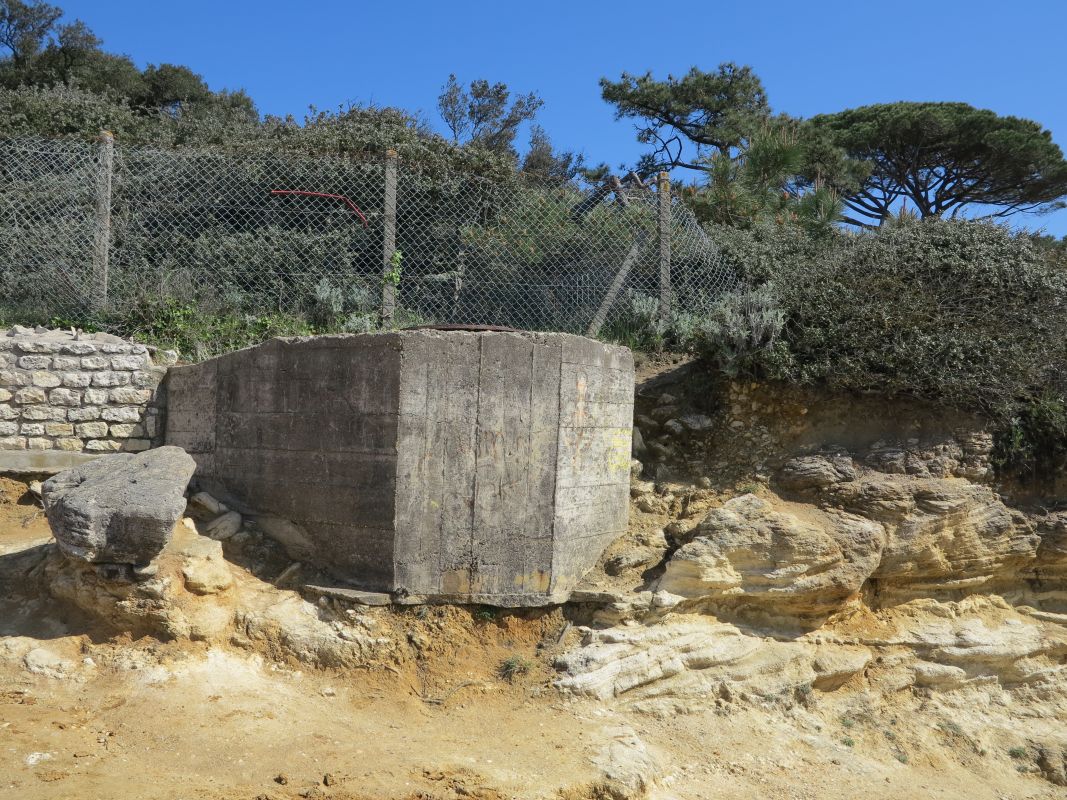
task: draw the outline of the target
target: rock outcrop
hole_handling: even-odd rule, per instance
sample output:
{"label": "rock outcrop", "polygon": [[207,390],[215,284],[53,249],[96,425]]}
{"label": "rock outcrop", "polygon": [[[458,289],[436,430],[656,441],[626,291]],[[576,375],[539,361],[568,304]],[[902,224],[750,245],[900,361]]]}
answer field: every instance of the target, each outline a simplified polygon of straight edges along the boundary
{"label": "rock outcrop", "polygon": [[1044,536],[1027,516],[1006,506],[992,488],[959,476],[984,470],[980,462],[968,459],[963,449],[944,446],[926,451],[882,447],[871,451],[860,464],[842,455],[801,457],[787,462],[778,475],[778,485],[788,495],[867,520],[884,530],[884,544],[877,564],[870,576],[872,588],[883,600],[935,596],[955,596],[984,587],[988,589],[1018,583],[1022,573],[1034,565],[1045,540],[1045,548],[1055,550],[1059,540],[1054,519],[1044,527]]}
{"label": "rock outcrop", "polygon": [[122,564],[94,564],[63,557],[53,551],[44,564],[45,581],[52,595],[75,606],[108,629],[169,639],[215,640],[229,631],[234,614],[233,598],[228,595],[234,579],[223,556],[221,544],[198,534],[190,520],[177,525],[162,551],[149,567],[140,569]]}
{"label": "rock outcrop", "polygon": [[711,511],[695,529],[696,536],[672,556],[657,589],[688,598],[703,598],[725,607],[755,609],[778,615],[822,619],[848,599],[856,595],[879,563],[886,535],[880,524],[848,513],[830,513],[808,508],[803,518],[796,513],[776,509],[767,501],[750,494],[729,501],[721,508]]}
{"label": "rock outcrop", "polygon": [[167,446],[137,454],[116,454],[104,457],[55,475],[42,485],[42,498],[49,523],[61,551],[69,557],[95,563],[147,565],[162,551],[186,505],[184,494],[196,466],[192,458],[180,448]]}
{"label": "rock outcrop", "polygon": [[961,448],[944,445],[924,451],[879,447],[860,459],[841,452],[805,455],[786,461],[773,484],[784,497],[744,495],[708,512],[699,523],[679,535],[681,546],[673,553],[656,588],[714,608],[758,620],[787,619],[818,625],[862,592],[874,607],[918,598],[959,599],[975,592],[997,592],[1021,600],[1063,595],[1067,566],[1067,515],[1060,511],[1035,518],[1007,506],[992,488],[960,476],[961,472],[982,472],[983,467]]}

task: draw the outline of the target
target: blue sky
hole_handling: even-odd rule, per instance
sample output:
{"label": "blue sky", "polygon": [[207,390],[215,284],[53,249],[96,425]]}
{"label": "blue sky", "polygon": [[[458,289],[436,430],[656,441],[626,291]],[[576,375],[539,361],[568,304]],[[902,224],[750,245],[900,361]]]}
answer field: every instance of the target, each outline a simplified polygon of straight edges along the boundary
{"label": "blue sky", "polygon": [[[537,91],[546,102],[538,118],[558,147],[584,152],[589,162],[632,163],[641,152],[629,121],[614,122],[611,108],[599,98],[598,77],[651,70],[658,76],[735,61],[752,66],[762,79],[774,110],[802,117],[870,103],[902,100],[959,101],[1039,121],[1062,147],[1067,147],[1067,3],[1062,0],[941,0],[881,2],[835,0],[673,3],[617,1],[463,2],[339,2],[205,1],[53,0],[101,35],[108,50],[129,54],[137,63],[183,63],[202,74],[213,88],[246,88],[263,112],[301,115],[310,103],[324,109],[367,100],[420,112],[437,126],[436,98],[450,71],[466,82],[478,77],[505,82],[516,91]],[[1015,224],[1067,236],[1066,210],[1041,218],[1016,218]]]}

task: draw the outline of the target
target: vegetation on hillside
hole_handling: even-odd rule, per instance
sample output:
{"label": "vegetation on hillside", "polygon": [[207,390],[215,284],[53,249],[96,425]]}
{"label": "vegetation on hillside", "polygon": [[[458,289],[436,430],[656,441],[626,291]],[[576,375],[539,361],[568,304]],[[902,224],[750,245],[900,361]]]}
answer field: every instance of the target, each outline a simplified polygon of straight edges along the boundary
{"label": "vegetation on hillside", "polygon": [[[908,394],[983,412],[999,423],[1001,460],[1014,468],[1046,470],[1067,463],[1067,241],[1012,231],[995,223],[1020,212],[1047,212],[1063,206],[1067,190],[1067,160],[1041,124],[958,103],[904,102],[865,106],[803,120],[774,113],[762,81],[750,67],[727,62],[708,72],[695,67],[681,77],[626,73],[601,80],[602,95],[621,119],[637,121],[637,137],[649,150],[633,167],[642,177],[667,168],[683,179],[681,193],[746,286],[719,299],[699,315],[679,310],[664,319],[654,299],[635,294],[607,329],[641,347],[693,349],[722,372],[865,392]],[[83,22],[64,20],[62,9],[39,0],[0,0],[0,136],[91,137],[108,128],[124,143],[191,150],[375,157],[392,148],[420,179],[417,203],[441,203],[443,176],[477,176],[504,183],[524,175],[558,188],[604,180],[607,168],[587,169],[581,154],[557,151],[535,118],[544,101],[535,93],[515,94],[503,83],[448,77],[437,102],[446,136],[435,133],[427,121],[396,107],[360,106],[311,111],[302,118],[262,116],[244,90],[213,89],[189,66],[156,63],[140,70],[127,56],[111,53]],[[244,275],[241,295],[139,297],[120,318],[99,319],[99,324],[176,345],[191,356],[247,344],[274,333],[365,329],[374,325],[373,285],[319,285],[301,297],[296,314],[256,306],[253,277]],[[564,207],[545,209],[546,197],[530,195],[491,233],[429,225],[427,234],[441,253],[463,252],[469,269],[480,251],[493,264],[495,249],[520,254],[518,272],[499,271],[501,287],[559,278],[559,253],[578,232],[589,242],[611,235],[611,223],[573,218]],[[182,251],[213,275],[227,276],[262,256],[255,242],[203,235],[182,242]],[[560,220],[555,234],[534,229],[548,218]],[[161,263],[160,252],[143,253],[145,270]],[[523,125],[532,131],[524,153],[517,143]],[[0,281],[10,291],[22,276],[2,275]],[[315,253],[302,238],[290,250]],[[543,296],[522,301],[551,306]]]}

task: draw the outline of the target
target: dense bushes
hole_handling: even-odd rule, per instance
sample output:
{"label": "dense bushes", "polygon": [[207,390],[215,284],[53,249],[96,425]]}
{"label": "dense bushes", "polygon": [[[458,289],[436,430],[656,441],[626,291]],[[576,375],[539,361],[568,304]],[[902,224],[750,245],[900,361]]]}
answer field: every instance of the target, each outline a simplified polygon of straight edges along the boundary
{"label": "dense bushes", "polygon": [[1033,238],[993,224],[963,221],[903,219],[864,233],[839,232],[815,240],[798,227],[770,225],[748,230],[717,228],[711,231],[748,288],[721,298],[711,312],[676,329],[655,331],[660,341],[677,341],[705,356],[720,372],[851,391],[914,396],[987,415],[997,432],[996,457],[1001,468],[1016,475],[1045,477],[1067,465],[1067,272],[1034,247]]}
{"label": "dense bushes", "polygon": [[[1009,418],[1064,365],[1067,330],[1067,275],[1048,266],[1026,240],[997,225],[959,221],[901,221],[864,234],[839,234],[827,241],[811,241],[793,229],[764,229],[750,233],[734,230],[721,238],[733,261],[753,286],[775,285],[783,324],[781,336],[758,339],[726,360],[726,364],[772,378],[805,384],[820,383],[840,389],[914,395],[982,411],[1001,419]],[[744,339],[727,328],[696,343],[722,362],[723,352],[715,349],[724,338]],[[747,318],[735,316],[732,325],[744,327]]]}
{"label": "dense bushes", "polygon": [[0,138],[34,137],[96,139],[102,129],[113,132],[120,146],[147,145],[162,148],[213,148],[230,153],[273,153],[293,155],[341,155],[358,158],[378,158],[388,149],[396,150],[404,163],[433,175],[455,170],[502,179],[515,174],[514,158],[477,146],[460,147],[436,134],[413,115],[396,108],[354,105],[329,112],[312,108],[303,118],[268,116],[261,119],[240,103],[228,105],[224,96],[201,102],[183,103],[180,115],[132,106],[125,98],[66,85],[0,87]]}

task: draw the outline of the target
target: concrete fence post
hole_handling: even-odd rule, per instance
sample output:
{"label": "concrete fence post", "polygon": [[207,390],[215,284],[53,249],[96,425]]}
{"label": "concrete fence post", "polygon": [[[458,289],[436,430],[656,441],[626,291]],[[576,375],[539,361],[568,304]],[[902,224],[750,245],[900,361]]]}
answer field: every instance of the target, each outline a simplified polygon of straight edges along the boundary
{"label": "concrete fence post", "polygon": [[109,264],[111,225],[112,187],[114,163],[114,135],[109,131],[102,131],[99,138],[96,179],[93,254],[93,274],[91,303],[94,310],[106,309],[108,298]]}
{"label": "concrete fence post", "polygon": [[384,172],[383,225],[383,257],[381,315],[383,327],[392,327],[396,303],[397,279],[397,267],[393,263],[396,250],[396,220],[397,202],[398,152],[391,149],[386,151]]}
{"label": "concrete fence post", "polygon": [[671,189],[669,172],[661,171],[658,176],[657,184],[658,190],[658,223],[659,255],[659,295],[658,314],[661,321],[667,320],[671,310]]}

